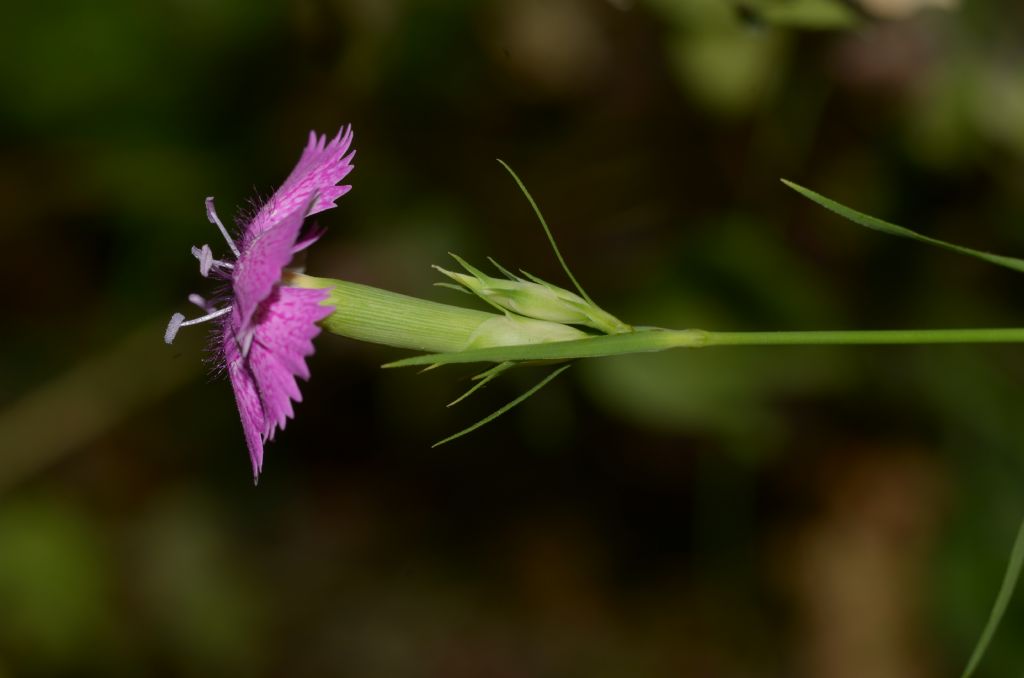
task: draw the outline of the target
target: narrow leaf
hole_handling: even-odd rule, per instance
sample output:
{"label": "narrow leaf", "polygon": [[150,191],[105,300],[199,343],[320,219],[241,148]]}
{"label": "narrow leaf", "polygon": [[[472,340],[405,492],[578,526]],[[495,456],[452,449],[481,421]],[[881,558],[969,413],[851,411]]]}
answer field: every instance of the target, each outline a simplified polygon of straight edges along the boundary
{"label": "narrow leaf", "polygon": [[784,184],[825,208],[857,224],[888,234],[911,239],[977,258],[993,264],[1006,267],[1019,272],[1024,272],[1024,260],[973,249],[947,242],[921,234],[906,228],[859,212],[785,179],[780,179]]}
{"label": "narrow leaf", "polygon": [[591,299],[574,276],[563,257],[558,247],[554,237],[544,217],[534,199],[518,176],[507,163],[500,159],[496,159],[510,174],[527,199],[539,220],[557,258],[563,269],[582,297],[589,303],[594,304]]}
{"label": "narrow leaf", "polygon": [[522,279],[512,273],[495,260],[493,257],[488,256],[487,258],[491,264],[511,281],[521,281]]}
{"label": "narrow leaf", "polygon": [[961,678],[969,678],[974,672],[985,653],[990,642],[998,627],[1011,599],[1022,569],[1024,565],[1024,522],[1022,522],[1013,545],[1009,562],[1004,577],[988,620],[963,673]]}
{"label": "narrow leaf", "polygon": [[452,441],[465,435],[477,429],[490,422],[512,409],[532,396],[572,365],[570,363],[555,370],[528,391],[486,417],[459,432],[436,443],[432,447],[437,447]]}
{"label": "narrow leaf", "polygon": [[498,365],[472,377],[472,380],[477,381],[475,384],[459,397],[447,404],[447,407],[452,407],[467,398],[495,378],[516,364],[510,361],[501,363]]}

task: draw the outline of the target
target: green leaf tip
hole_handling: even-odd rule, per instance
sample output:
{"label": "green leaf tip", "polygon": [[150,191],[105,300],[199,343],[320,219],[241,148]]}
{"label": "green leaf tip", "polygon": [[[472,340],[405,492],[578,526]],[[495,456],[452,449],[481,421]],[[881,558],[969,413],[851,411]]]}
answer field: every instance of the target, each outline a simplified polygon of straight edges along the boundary
{"label": "green leaf tip", "polygon": [[1012,548],[1010,559],[994,604],[987,622],[963,673],[961,678],[969,678],[974,673],[999,625],[1012,597],[1024,563],[1024,521],[1022,521]]}
{"label": "green leaf tip", "polygon": [[433,444],[432,449],[455,440],[481,427],[499,417],[523,402],[535,394],[572,365],[570,363],[555,370],[529,390],[489,415],[470,426],[444,439]]}
{"label": "green leaf tip", "polygon": [[590,304],[595,304],[573,274],[558,248],[555,238],[536,202],[520,178],[508,164],[498,157],[497,162],[502,165],[512,177],[531,206],[541,225],[549,241],[557,259],[568,277],[583,298]]}
{"label": "green leaf tip", "polygon": [[999,255],[954,244],[924,235],[912,230],[857,211],[787,179],[781,178],[783,184],[823,207],[859,225],[891,235],[907,238],[980,259],[989,263],[1005,267],[1020,272],[1024,272],[1024,260],[1018,258]]}
{"label": "green leaf tip", "polygon": [[518,281],[522,279],[512,273],[495,260],[493,257],[488,256],[487,258],[490,263],[500,272],[504,275],[511,281]]}
{"label": "green leaf tip", "polygon": [[446,405],[446,407],[451,407],[466,399],[478,390],[482,388],[488,383],[516,364],[515,362],[508,361],[500,364],[474,376],[470,379],[477,382],[460,396]]}

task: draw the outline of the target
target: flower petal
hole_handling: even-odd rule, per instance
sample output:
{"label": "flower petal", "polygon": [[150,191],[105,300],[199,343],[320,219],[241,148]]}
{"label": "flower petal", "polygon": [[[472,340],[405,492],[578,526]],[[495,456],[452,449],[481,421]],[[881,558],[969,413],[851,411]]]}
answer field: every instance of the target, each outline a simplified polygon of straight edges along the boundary
{"label": "flower petal", "polygon": [[235,265],[232,277],[235,300],[232,325],[238,339],[248,342],[253,316],[259,304],[269,296],[281,279],[282,271],[292,258],[296,242],[309,206],[308,201],[270,228],[243,245],[242,251]]}
{"label": "flower petal", "polygon": [[326,229],[318,224],[313,223],[301,234],[300,238],[293,247],[293,253],[297,253],[315,244],[326,231]]}
{"label": "flower petal", "polygon": [[351,185],[337,185],[353,168],[352,161],[356,151],[349,151],[353,137],[351,126],[341,128],[335,137],[328,143],[326,135],[319,136],[311,130],[309,140],[296,166],[284,182],[262,207],[245,229],[245,238],[251,238],[271,228],[282,219],[315,197],[308,214],[314,214],[335,207],[335,200],[351,190]]}
{"label": "flower petal", "polygon": [[292,401],[300,402],[302,398],[295,377],[308,379],[310,375],[305,359],[315,351],[311,340],[321,332],[317,322],[331,314],[332,307],[320,305],[330,295],[328,290],[279,287],[261,304],[254,318],[251,343],[248,352],[243,354],[237,332],[239,319],[235,313],[224,326],[222,337],[224,354],[253,468],[254,477],[258,478],[262,468],[264,444],[294,416]]}
{"label": "flower petal", "polygon": [[264,414],[262,434],[264,441],[272,440],[277,429],[283,429],[288,419],[294,416],[291,401],[300,402],[301,396],[295,376],[308,379],[310,375],[305,359],[315,351],[311,340],[321,332],[317,322],[329,315],[333,309],[320,303],[329,297],[329,291],[286,287],[279,287],[261,306],[255,317],[255,333],[247,361],[251,372],[255,378]]}
{"label": "flower petal", "polygon": [[258,392],[255,378],[246,361],[239,350],[233,333],[229,331],[229,324],[225,323],[223,344],[227,369],[234,392],[244,434],[252,464],[254,479],[258,478],[262,468],[263,452],[263,439],[261,434],[265,427],[265,421],[262,404]]}

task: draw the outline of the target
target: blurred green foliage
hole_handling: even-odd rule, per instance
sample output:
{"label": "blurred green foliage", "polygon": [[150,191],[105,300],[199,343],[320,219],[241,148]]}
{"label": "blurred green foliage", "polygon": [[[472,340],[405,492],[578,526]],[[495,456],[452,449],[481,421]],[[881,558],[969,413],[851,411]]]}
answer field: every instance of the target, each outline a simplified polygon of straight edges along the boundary
{"label": "blurred green foliage", "polygon": [[[159,327],[190,291],[209,293],[187,249],[217,238],[203,215],[203,197],[215,194],[223,214],[283,180],[309,132],[354,123],[358,153],[352,193],[319,221],[331,229],[309,256],[309,271],[462,304],[467,298],[429,287],[450,250],[475,261],[488,255],[564,285],[527,204],[493,158],[507,159],[536,196],[575,271],[597,302],[628,322],[735,330],[1019,325],[1024,314],[1017,274],[850,226],[779,185],[783,175],[859,209],[938,238],[1012,255],[1024,252],[1024,59],[1019,34],[1024,8],[1007,0],[936,11],[934,2],[503,0],[444,2],[377,0],[53,2],[12,4],[0,25],[0,187],[5,295],[0,384],[0,675],[190,675],[531,676],[948,675],[961,669],[988,613],[1024,503],[1024,364],[1018,348],[739,349],[624,358],[580,364],[516,411],[454,444],[432,451],[428,446],[528,389],[541,374],[517,369],[450,411],[442,406],[467,388],[471,367],[416,375],[376,369],[396,352],[321,336],[298,416],[268,449],[265,477],[254,490],[230,388],[221,378],[200,378],[201,333],[167,348]],[[977,676],[1020,674],[1024,615],[1017,599]]]}

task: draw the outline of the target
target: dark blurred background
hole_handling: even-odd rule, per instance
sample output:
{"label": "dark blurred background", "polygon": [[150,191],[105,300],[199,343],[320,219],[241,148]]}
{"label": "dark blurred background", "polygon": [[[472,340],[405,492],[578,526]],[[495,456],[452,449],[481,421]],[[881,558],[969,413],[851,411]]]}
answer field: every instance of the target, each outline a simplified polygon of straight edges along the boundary
{"label": "dark blurred background", "polygon": [[[268,449],[264,477],[255,489],[229,384],[204,372],[205,328],[185,330],[172,348],[161,343],[163,326],[191,292],[209,292],[188,247],[206,242],[223,249],[203,212],[203,197],[216,195],[222,215],[273,189],[291,169],[311,128],[329,133],[352,122],[358,151],[352,192],[320,219],[330,232],[310,254],[308,271],[459,304],[473,300],[432,286],[449,250],[482,264],[485,256],[565,284],[524,198],[494,159],[506,159],[531,187],[582,282],[602,305],[631,323],[728,330],[1021,326],[1024,310],[1017,274],[855,227],[797,196],[777,180],[788,177],[859,209],[964,245],[1024,254],[1024,5],[1008,0],[940,7],[918,0],[752,0],[468,0],[48,1],[8,5],[0,30],[0,242],[6,255],[0,372],[0,676],[802,676],[899,678],[959,675],[992,604],[1024,502],[1024,357],[1018,347],[719,349],[585,361],[516,410],[470,436],[435,450],[429,445],[512,400],[546,372],[516,370],[454,409],[443,406],[467,387],[472,365],[418,374],[378,368],[406,353],[322,335],[296,418]],[[1024,609],[1013,605],[978,675],[1018,675],[1024,666]]]}

